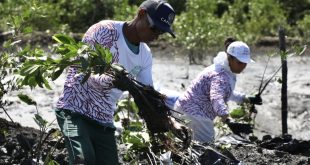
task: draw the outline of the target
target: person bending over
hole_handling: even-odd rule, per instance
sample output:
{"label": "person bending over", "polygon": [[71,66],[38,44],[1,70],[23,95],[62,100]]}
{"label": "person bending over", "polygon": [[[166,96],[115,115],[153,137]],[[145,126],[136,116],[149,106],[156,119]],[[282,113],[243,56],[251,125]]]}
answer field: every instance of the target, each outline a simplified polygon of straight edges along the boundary
{"label": "person bending over", "polygon": [[221,117],[224,122],[227,118],[229,113],[227,103],[230,100],[240,103],[245,102],[250,102],[256,104],[262,104],[262,99],[259,97],[245,97],[247,96],[234,90],[236,81],[236,75],[242,72],[251,61],[250,54],[250,49],[247,44],[241,41],[236,41],[232,38],[228,38],[225,42],[226,52],[219,52],[215,58],[212,65],[204,69],[191,83],[185,92],[179,96],[175,104],[175,110],[183,112],[185,116],[190,122],[188,126],[193,130],[192,139],[205,143],[213,141],[215,133],[213,120],[217,116]]}

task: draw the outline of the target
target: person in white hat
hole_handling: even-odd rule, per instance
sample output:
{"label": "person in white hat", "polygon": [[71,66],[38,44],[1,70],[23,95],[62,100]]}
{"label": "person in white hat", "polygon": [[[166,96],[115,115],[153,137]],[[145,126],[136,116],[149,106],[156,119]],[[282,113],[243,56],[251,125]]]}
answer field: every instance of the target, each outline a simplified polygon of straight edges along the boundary
{"label": "person in white hat", "polygon": [[178,99],[175,104],[174,109],[178,111],[183,112],[185,116],[190,122],[188,126],[193,130],[193,139],[202,142],[210,142],[214,140],[214,136],[215,134],[213,120],[218,116],[222,118],[222,121],[226,121],[229,113],[227,103],[230,100],[237,102],[237,103],[248,102],[255,104],[262,104],[262,100],[261,97],[245,97],[247,96],[234,90],[236,81],[236,75],[242,72],[246,68],[247,64],[251,62],[250,49],[247,44],[241,41],[236,41],[232,38],[228,38],[225,42],[226,52],[219,52],[218,54],[214,59],[214,64],[206,68],[192,81],[190,86],[187,89]]}

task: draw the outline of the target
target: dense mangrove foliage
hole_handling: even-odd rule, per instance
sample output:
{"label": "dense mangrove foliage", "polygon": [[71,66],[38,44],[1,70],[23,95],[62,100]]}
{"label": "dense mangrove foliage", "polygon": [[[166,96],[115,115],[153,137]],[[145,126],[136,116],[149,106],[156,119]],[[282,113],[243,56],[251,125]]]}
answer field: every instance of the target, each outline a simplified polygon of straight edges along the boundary
{"label": "dense mangrove foliage", "polygon": [[[189,50],[199,52],[209,47],[217,46],[228,36],[235,36],[249,43],[255,43],[265,36],[276,36],[279,26],[285,27],[288,36],[297,38],[302,42],[310,42],[310,36],[310,2],[307,0],[210,0],[168,0],[175,9],[177,14],[174,26],[177,36],[176,40],[172,40],[184,46]],[[1,19],[0,31],[6,32],[22,26],[27,26],[24,32],[41,31],[52,33],[67,33],[71,32],[78,33],[83,33],[90,25],[103,19],[129,20],[133,18],[139,5],[144,0],[83,0],[79,1],[67,0],[1,0],[0,7]],[[20,26],[20,22],[28,22]]]}

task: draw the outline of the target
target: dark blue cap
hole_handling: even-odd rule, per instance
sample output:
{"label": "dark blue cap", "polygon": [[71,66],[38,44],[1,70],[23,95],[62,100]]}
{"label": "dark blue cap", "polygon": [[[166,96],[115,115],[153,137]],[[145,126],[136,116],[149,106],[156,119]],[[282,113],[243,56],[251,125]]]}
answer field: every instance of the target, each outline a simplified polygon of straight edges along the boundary
{"label": "dark blue cap", "polygon": [[166,32],[170,33],[175,39],[175,35],[171,28],[172,25],[175,17],[175,12],[171,5],[165,1],[159,0],[145,0],[140,6],[140,8],[145,9],[148,14],[149,15],[156,26],[156,27],[165,32]]}

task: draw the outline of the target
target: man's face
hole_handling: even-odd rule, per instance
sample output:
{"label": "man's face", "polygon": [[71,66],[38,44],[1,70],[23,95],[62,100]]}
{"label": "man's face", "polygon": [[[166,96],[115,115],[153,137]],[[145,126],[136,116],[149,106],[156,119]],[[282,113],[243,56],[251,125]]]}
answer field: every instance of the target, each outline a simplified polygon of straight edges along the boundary
{"label": "man's face", "polygon": [[164,33],[166,33],[159,28],[157,27],[156,26],[149,15],[149,14],[146,13],[147,20],[149,25],[149,27],[154,34],[156,34],[160,35]]}
{"label": "man's face", "polygon": [[155,26],[155,25],[150,17],[147,13],[148,12],[144,11],[140,20],[139,26],[136,27],[139,29],[137,29],[139,37],[140,38],[142,42],[147,42],[145,43],[151,42],[157,39],[158,39],[159,35],[163,34],[164,32]]}

